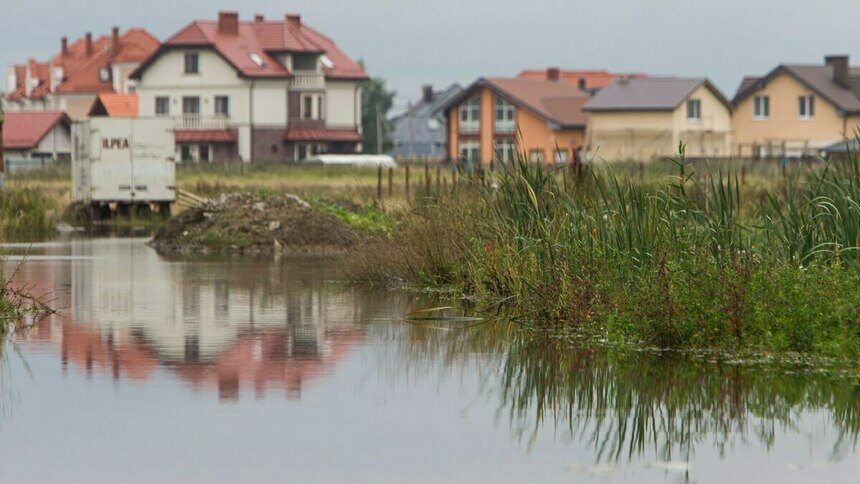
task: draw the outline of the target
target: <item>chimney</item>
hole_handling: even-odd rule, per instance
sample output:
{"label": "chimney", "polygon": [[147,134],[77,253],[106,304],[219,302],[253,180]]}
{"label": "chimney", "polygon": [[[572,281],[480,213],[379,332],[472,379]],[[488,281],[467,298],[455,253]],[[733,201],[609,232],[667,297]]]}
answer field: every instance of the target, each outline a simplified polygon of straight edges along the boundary
{"label": "chimney", "polygon": [[265,18],[264,15],[260,14],[256,14],[254,17],[254,21],[258,23],[264,22]]}
{"label": "chimney", "polygon": [[119,28],[115,26],[112,29],[111,44],[111,48],[112,54],[116,55],[120,51]]}
{"label": "chimney", "polygon": [[839,85],[846,88],[850,88],[849,73],[849,55],[831,55],[825,57],[825,64],[832,68],[833,81]]}
{"label": "chimney", "polygon": [[218,31],[220,34],[231,35],[237,35],[238,33],[239,21],[238,12],[234,11],[220,11],[218,19]]}
{"label": "chimney", "polygon": [[301,16],[298,14],[287,14],[285,17],[288,24],[290,24],[296,27],[300,27],[301,25]]}
{"label": "chimney", "polygon": [[85,52],[88,57],[92,55],[93,54],[93,50],[92,33],[88,31],[85,35]]}
{"label": "chimney", "polygon": [[424,102],[431,102],[434,94],[432,85],[428,84],[426,84],[422,86],[422,98]]}
{"label": "chimney", "polygon": [[69,54],[68,47],[68,40],[65,36],[61,38],[61,52],[62,56],[66,56]]}
{"label": "chimney", "polygon": [[547,80],[554,81],[558,81],[560,78],[560,72],[559,68],[555,67],[551,67],[547,69],[546,74]]}

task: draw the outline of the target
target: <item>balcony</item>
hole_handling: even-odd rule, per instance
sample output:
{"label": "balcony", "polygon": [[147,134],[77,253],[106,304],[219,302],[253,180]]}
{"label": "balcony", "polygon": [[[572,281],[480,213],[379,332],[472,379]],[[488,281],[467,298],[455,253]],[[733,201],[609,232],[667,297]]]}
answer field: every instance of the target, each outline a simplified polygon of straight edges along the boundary
{"label": "balcony", "polygon": [[293,88],[305,88],[309,89],[320,88],[324,88],[325,84],[325,79],[323,74],[314,70],[296,70],[293,72],[292,85]]}
{"label": "balcony", "polygon": [[206,115],[184,114],[174,118],[174,130],[181,130],[200,131],[207,130],[226,130],[227,115]]}

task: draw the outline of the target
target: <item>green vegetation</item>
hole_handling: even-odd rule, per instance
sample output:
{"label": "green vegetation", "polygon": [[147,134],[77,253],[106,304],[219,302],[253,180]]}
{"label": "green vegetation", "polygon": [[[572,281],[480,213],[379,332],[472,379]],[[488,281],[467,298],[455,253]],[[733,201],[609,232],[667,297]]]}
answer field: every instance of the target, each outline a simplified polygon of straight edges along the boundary
{"label": "green vegetation", "polygon": [[54,218],[58,208],[54,200],[46,196],[36,188],[11,188],[0,192],[0,234],[7,239],[16,239],[24,237],[31,238],[43,238],[55,232]]}
{"label": "green vegetation", "polygon": [[353,210],[348,209],[335,203],[323,201],[316,204],[318,209],[325,214],[331,215],[344,222],[350,226],[371,235],[385,235],[391,231],[393,224],[393,219],[389,216],[374,207],[359,207]]}
{"label": "green vegetation", "polygon": [[525,162],[523,158],[495,179],[496,188],[478,188],[477,194],[421,203],[383,247],[370,252],[386,256],[356,261],[351,270],[356,279],[378,280],[404,279],[418,285],[445,285],[487,301],[503,301],[515,307],[515,320],[621,346],[729,352],[803,353],[855,357],[860,353],[860,195],[860,163],[856,160],[796,170],[763,186],[742,183],[740,174],[720,167],[693,169],[681,156],[661,178],[606,168],[582,175]]}

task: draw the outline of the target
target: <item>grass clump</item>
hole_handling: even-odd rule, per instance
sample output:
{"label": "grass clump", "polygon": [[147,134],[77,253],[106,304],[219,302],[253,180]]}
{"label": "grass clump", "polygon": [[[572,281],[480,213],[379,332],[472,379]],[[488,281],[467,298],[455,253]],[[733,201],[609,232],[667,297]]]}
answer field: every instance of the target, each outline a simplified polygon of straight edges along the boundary
{"label": "grass clump", "polygon": [[372,235],[384,235],[391,231],[393,224],[393,219],[381,211],[373,207],[362,207],[356,210],[351,210],[338,204],[325,202],[320,202],[317,206],[321,212],[335,217],[352,227]]}
{"label": "grass clump", "polygon": [[[860,354],[860,212],[860,164],[856,159],[796,170],[784,180],[749,193],[735,170],[722,166],[695,168],[684,160],[683,147],[671,174],[658,181],[607,168],[594,170],[584,177],[573,176],[565,170],[527,162],[524,156],[498,176],[490,188],[481,187],[475,200],[457,198],[425,206],[423,218],[408,218],[385,254],[402,253],[405,261],[367,263],[371,274],[392,273],[419,284],[449,283],[471,296],[514,304],[517,319],[533,325],[574,332],[624,345],[665,349],[812,353],[839,356]],[[468,211],[482,211],[480,217],[469,217]]]}
{"label": "grass clump", "polygon": [[31,238],[44,238],[55,232],[54,219],[58,208],[55,200],[45,196],[38,190],[34,188],[10,188],[0,192],[0,232],[6,239],[14,239],[26,237]]}

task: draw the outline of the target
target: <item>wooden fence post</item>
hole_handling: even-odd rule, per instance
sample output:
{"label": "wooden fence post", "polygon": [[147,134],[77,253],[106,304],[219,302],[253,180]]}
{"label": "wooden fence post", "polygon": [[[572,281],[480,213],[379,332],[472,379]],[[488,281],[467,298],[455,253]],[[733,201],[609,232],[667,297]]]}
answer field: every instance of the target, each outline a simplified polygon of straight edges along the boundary
{"label": "wooden fence post", "polygon": [[426,195],[429,195],[431,186],[431,181],[430,174],[429,165],[425,160],[424,167],[424,190]]}
{"label": "wooden fence post", "polygon": [[745,185],[746,171],[746,166],[744,163],[741,167],[741,184],[742,186]]}
{"label": "wooden fence post", "polygon": [[410,166],[406,164],[405,171],[405,194],[408,199],[410,192]]}
{"label": "wooden fence post", "polygon": [[377,198],[380,199],[382,198],[382,184],[383,172],[383,168],[381,165],[378,167],[377,180]]}
{"label": "wooden fence post", "polygon": [[440,191],[441,185],[440,187],[441,180],[440,182],[441,172],[441,168],[439,164],[437,162],[436,167],[436,193],[438,197]]}
{"label": "wooden fence post", "polygon": [[388,194],[389,198],[392,197],[393,193],[393,168],[389,168],[388,171]]}

